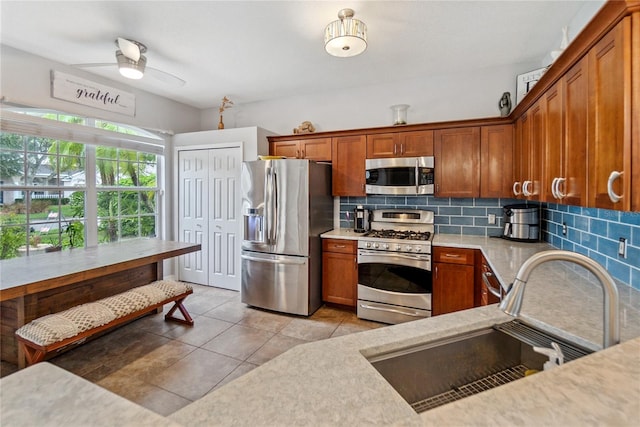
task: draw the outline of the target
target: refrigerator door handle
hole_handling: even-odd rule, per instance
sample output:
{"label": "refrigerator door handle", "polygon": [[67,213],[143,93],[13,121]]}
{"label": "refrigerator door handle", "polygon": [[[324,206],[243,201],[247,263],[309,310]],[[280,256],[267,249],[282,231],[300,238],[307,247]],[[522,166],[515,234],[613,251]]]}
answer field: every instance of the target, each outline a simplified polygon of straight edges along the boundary
{"label": "refrigerator door handle", "polygon": [[274,216],[274,212],[273,205],[274,205],[273,194],[274,185],[273,184],[273,172],[271,167],[267,167],[265,170],[266,175],[265,184],[265,215],[266,219],[265,223],[266,233],[266,240],[265,238],[267,244],[272,244],[272,236],[274,228],[273,221]]}
{"label": "refrigerator door handle", "polygon": [[271,218],[272,228],[271,244],[276,246],[277,241],[278,219],[279,200],[278,199],[278,178],[276,170],[272,170],[272,174],[273,176],[272,180],[273,190],[273,214]]}
{"label": "refrigerator door handle", "polygon": [[244,254],[240,256],[242,259],[250,261],[261,262],[275,264],[303,265],[308,259],[300,256],[300,259],[296,258],[278,259],[270,258],[256,257]]}

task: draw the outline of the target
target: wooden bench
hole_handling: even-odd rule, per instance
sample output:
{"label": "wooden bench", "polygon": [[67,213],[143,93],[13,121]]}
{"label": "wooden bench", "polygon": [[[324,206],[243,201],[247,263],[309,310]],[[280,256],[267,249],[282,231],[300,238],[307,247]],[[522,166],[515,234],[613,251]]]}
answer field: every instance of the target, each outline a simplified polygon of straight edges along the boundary
{"label": "wooden bench", "polygon": [[[125,292],[93,302],[74,307],[67,310],[38,318],[19,328],[15,333],[20,347],[25,353],[27,366],[43,361],[48,354],[63,351],[72,345],[80,344],[91,336],[149,313],[160,308],[167,303],[174,302],[174,305],[165,316],[165,320],[193,326],[194,322],[183,304],[184,299],[193,292],[192,287],[185,283],[169,280],[159,280],[148,285],[137,287]],[[183,319],[174,316],[176,309],[182,313]]]}

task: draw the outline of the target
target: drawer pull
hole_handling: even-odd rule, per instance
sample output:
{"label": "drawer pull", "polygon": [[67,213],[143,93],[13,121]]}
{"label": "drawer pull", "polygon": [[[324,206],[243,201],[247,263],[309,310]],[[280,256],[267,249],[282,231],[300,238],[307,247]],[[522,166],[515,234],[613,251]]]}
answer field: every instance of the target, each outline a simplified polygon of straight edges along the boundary
{"label": "drawer pull", "polygon": [[346,248],[346,245],[340,245],[336,244],[335,246],[334,244],[334,248]]}
{"label": "drawer pull", "polygon": [[444,254],[443,257],[448,258],[461,258],[461,255],[457,254],[452,254],[446,253],[448,254]]}

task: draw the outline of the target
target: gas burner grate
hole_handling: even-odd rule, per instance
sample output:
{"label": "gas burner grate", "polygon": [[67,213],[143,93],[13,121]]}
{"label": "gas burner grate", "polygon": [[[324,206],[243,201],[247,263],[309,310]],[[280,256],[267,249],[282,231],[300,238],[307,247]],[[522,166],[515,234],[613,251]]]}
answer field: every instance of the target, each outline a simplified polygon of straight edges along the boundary
{"label": "gas burner grate", "polygon": [[429,231],[424,232],[408,231],[386,230],[372,230],[365,234],[365,237],[380,238],[384,238],[404,240],[429,241],[431,234]]}

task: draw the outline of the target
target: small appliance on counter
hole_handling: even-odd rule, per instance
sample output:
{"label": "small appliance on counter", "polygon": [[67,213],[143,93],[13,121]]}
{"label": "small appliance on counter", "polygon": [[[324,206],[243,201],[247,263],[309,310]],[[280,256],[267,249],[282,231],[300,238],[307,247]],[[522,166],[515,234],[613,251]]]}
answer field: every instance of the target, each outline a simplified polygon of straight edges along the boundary
{"label": "small appliance on counter", "polygon": [[538,205],[517,204],[512,205],[507,205],[503,207],[504,214],[503,229],[502,237],[506,239],[527,242],[534,242],[539,241],[540,235],[540,230],[539,213],[540,209]]}
{"label": "small appliance on counter", "polygon": [[359,233],[364,233],[370,230],[370,220],[371,212],[367,209],[362,206],[363,205],[358,205],[354,211],[354,218],[355,216],[354,225],[354,232]]}

